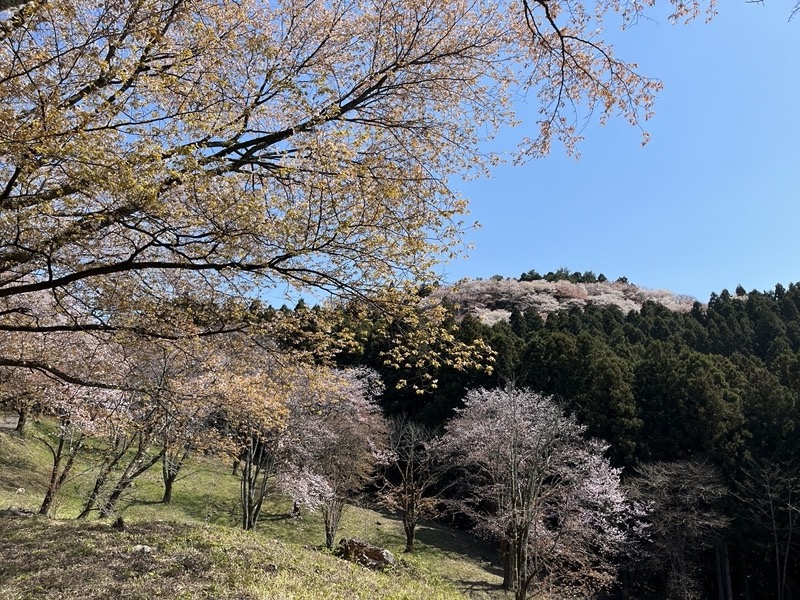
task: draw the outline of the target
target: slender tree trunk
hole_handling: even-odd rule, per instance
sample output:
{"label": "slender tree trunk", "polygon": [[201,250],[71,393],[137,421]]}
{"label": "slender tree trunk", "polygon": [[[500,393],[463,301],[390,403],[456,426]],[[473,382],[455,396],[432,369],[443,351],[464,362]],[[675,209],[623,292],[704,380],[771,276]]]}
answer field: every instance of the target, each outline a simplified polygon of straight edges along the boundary
{"label": "slender tree trunk", "polygon": [[732,582],[731,570],[730,565],[730,557],[727,544],[724,547],[724,565],[725,579],[727,587],[728,593],[728,599],[733,600],[734,596]]}
{"label": "slender tree trunk", "polygon": [[716,554],[718,586],[720,591],[718,595],[721,600],[733,600],[733,593],[730,566],[730,561],[727,543],[723,541],[715,547]]}
{"label": "slender tree trunk", "polygon": [[17,408],[18,421],[14,430],[19,436],[24,436],[25,431],[25,427],[28,419],[29,409],[27,406],[21,406]]}
{"label": "slender tree trunk", "polygon": [[243,530],[251,530],[255,528],[259,518],[263,502],[267,494],[269,481],[274,471],[276,458],[274,448],[268,445],[266,441],[260,439],[258,435],[252,435],[249,444],[245,450],[242,465],[241,485],[242,525]]}
{"label": "slender tree trunk", "polygon": [[413,554],[415,542],[415,532],[417,523],[414,517],[404,513],[403,518],[403,523],[406,540],[404,552]]}
{"label": "slender tree trunk", "polygon": [[528,543],[527,528],[522,531],[517,531],[515,543],[517,548],[515,566],[517,579],[516,590],[516,600],[525,600],[527,596],[529,586],[533,576],[529,577],[527,561],[528,555]]}
{"label": "slender tree trunk", "polygon": [[110,472],[111,471],[100,473],[97,477],[92,491],[89,495],[82,511],[77,517],[77,519],[83,519],[87,517],[96,504],[99,496]]}
{"label": "slender tree trunk", "polygon": [[52,450],[53,460],[53,464],[47,489],[38,513],[44,515],[48,515],[54,498],[59,488],[58,482],[60,473],[61,462],[63,459],[63,453],[65,441],[63,436],[61,436],[56,449]]}
{"label": "slender tree trunk", "polygon": [[126,439],[122,437],[118,437],[115,441],[113,450],[109,452],[101,465],[92,491],[89,495],[84,508],[77,518],[82,519],[86,518],[95,506],[109,476],[115,467],[129,447]]}
{"label": "slender tree trunk", "polygon": [[329,550],[333,549],[335,538],[346,504],[343,498],[335,497],[323,504],[322,510],[325,529],[325,545]]}
{"label": "slender tree trunk", "polygon": [[780,546],[776,510],[773,500],[773,496],[770,489],[769,496],[769,506],[772,529],[773,541],[775,558],[776,578],[776,583],[777,591],[776,600],[783,600],[782,570],[781,565]]}
{"label": "slender tree trunk", "polygon": [[168,452],[164,453],[162,459],[162,476],[164,487],[164,493],[162,497],[162,503],[169,504],[171,500],[174,484],[185,461],[189,453],[189,449],[184,447],[182,451],[172,455]]}
{"label": "slender tree trunk", "polygon": [[[66,481],[72,469],[76,457],[83,444],[85,437],[81,432],[74,442],[67,443],[66,434],[66,430],[69,424],[68,421],[62,421],[62,427],[57,446],[54,448],[46,443],[51,452],[53,459],[53,465],[50,478],[46,492],[39,510],[39,514],[44,515],[49,515],[54,499],[61,488]],[[66,460],[62,469],[62,461]]]}
{"label": "slender tree trunk", "polygon": [[[144,462],[140,462],[142,454],[138,452],[118,481],[105,503],[102,510],[103,515],[109,515],[113,514],[117,503],[124,492],[130,487],[134,480],[154,466],[161,459],[166,449],[162,448],[160,451]],[[141,465],[137,468],[132,468],[137,464]]]}

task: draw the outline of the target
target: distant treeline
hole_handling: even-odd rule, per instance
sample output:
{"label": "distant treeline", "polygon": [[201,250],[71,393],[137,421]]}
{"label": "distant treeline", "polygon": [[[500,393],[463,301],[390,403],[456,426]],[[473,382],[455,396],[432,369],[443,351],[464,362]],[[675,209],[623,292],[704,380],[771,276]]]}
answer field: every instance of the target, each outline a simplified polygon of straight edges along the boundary
{"label": "distant treeline", "polygon": [[[603,283],[608,281],[607,277],[601,273],[597,275],[592,271],[580,272],[578,271],[570,272],[568,268],[561,267],[554,272],[550,271],[543,275],[539,273],[535,270],[531,270],[520,275],[517,281],[531,281],[544,280],[549,282],[553,282],[566,280],[572,283]],[[627,278],[621,277],[617,281],[628,283]]]}

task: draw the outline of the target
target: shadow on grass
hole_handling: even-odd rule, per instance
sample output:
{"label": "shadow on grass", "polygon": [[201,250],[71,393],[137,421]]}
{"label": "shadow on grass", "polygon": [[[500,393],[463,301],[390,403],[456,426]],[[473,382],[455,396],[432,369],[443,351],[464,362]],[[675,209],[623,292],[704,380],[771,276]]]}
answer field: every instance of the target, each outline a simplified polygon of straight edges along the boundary
{"label": "shadow on grass", "polygon": [[433,547],[445,552],[466,556],[477,562],[482,563],[487,570],[494,573],[501,572],[498,567],[495,571],[496,551],[491,543],[481,539],[468,532],[433,523],[426,522],[419,525],[416,532],[416,540],[428,546]]}
{"label": "shadow on grass", "polygon": [[270,521],[274,522],[283,521],[295,521],[299,519],[294,517],[289,513],[269,514],[265,514],[261,513],[263,514],[259,517],[259,521]]}
{"label": "shadow on grass", "polygon": [[471,596],[476,592],[481,592],[494,593],[503,591],[502,584],[495,584],[484,581],[477,581],[459,580],[453,580],[453,584],[462,591],[469,592]]}
{"label": "shadow on grass", "polygon": [[165,504],[162,500],[148,500],[133,498],[126,504],[129,506],[150,506],[154,505]]}

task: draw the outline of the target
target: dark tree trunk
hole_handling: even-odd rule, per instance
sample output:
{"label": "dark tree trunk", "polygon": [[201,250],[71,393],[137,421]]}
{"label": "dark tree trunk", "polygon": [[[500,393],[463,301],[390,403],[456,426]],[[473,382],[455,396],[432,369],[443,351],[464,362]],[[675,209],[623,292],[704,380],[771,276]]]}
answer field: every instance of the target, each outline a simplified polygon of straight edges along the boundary
{"label": "dark tree trunk", "polygon": [[19,436],[24,436],[25,431],[25,427],[28,419],[29,407],[18,407],[17,410],[18,417],[18,421],[14,430]]}
{"label": "dark tree trunk", "polygon": [[101,513],[104,516],[113,514],[117,503],[122,495],[131,485],[135,479],[154,466],[161,459],[166,449],[162,449],[148,460],[144,461],[139,467],[134,469],[133,466],[139,462],[143,453],[137,453],[120,478],[102,508]]}
{"label": "dark tree trunk", "polygon": [[84,508],[77,518],[82,519],[86,518],[89,514],[96,506],[103,488],[109,476],[115,467],[129,447],[126,439],[122,437],[115,439],[113,450],[108,453],[103,462],[97,475],[93,489],[89,495]]}
{"label": "dark tree trunk", "polygon": [[722,552],[719,543],[715,547],[715,557],[717,580],[717,592],[718,600],[727,600],[726,589],[725,589],[723,565]]}
{"label": "dark tree trunk", "polygon": [[171,500],[174,484],[189,453],[189,448],[183,448],[178,454],[170,455],[170,452],[164,452],[162,459],[162,476],[164,487],[164,492],[161,503],[165,504],[169,504]]}
{"label": "dark tree trunk", "polygon": [[241,485],[242,527],[245,531],[255,529],[268,488],[268,482],[274,471],[276,458],[275,449],[257,435],[252,435],[248,446],[243,453],[241,480]]}
{"label": "dark tree trunk", "polygon": [[403,523],[405,533],[406,541],[404,552],[409,553],[413,553],[414,549],[415,539],[416,520],[408,517],[404,514]]}
{"label": "dark tree trunk", "polygon": [[164,480],[164,491],[161,502],[164,504],[169,504],[171,501],[175,478],[169,478]]}
{"label": "dark tree trunk", "polygon": [[[39,510],[39,514],[44,515],[49,515],[55,497],[67,479],[72,469],[77,454],[83,444],[85,435],[80,434],[75,442],[68,445],[65,438],[64,428],[68,426],[68,422],[62,422],[62,431],[57,446],[54,448],[48,445],[53,458],[53,465],[50,478],[46,492]],[[62,462],[66,457],[66,462],[61,468]]]}
{"label": "dark tree trunk", "polygon": [[95,484],[92,491],[89,495],[82,511],[77,517],[77,519],[83,519],[87,517],[96,504],[102,488],[105,484],[107,478],[108,472],[105,472],[98,475],[96,479]]}

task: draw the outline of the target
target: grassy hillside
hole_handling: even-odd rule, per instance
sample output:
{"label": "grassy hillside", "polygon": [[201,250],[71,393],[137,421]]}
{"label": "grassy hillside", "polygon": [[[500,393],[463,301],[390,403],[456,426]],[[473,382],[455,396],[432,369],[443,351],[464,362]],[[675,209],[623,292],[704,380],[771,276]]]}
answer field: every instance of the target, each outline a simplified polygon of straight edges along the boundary
{"label": "grassy hillside", "polygon": [[[90,463],[82,463],[60,499],[54,519],[0,512],[0,598],[198,598],[275,599],[406,598],[410,599],[503,598],[498,571],[486,561],[493,548],[463,532],[432,524],[420,527],[418,549],[414,555],[401,554],[404,542],[401,523],[395,517],[372,510],[351,508],[346,514],[338,537],[358,537],[391,550],[401,561],[396,569],[380,574],[342,560],[321,549],[324,533],[320,516],[306,513],[300,521],[288,518],[289,503],[283,498],[272,498],[255,533],[238,531],[238,480],[219,462],[196,460],[176,485],[171,505],[160,504],[161,493],[160,472],[156,469],[142,477],[119,508],[127,526],[124,531],[114,530],[106,520],[75,521],[83,497],[92,482]],[[46,447],[35,438],[44,432],[32,429],[24,439],[0,431],[0,510],[11,506],[35,510],[43,497],[49,465]]]}

